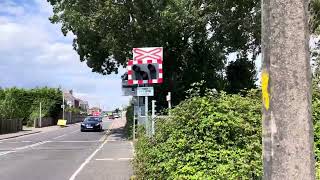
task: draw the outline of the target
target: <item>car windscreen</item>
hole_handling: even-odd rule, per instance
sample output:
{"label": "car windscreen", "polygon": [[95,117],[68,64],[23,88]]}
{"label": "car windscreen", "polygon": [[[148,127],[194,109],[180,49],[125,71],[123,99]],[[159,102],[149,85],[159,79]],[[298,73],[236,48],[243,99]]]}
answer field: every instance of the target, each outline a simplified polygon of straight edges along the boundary
{"label": "car windscreen", "polygon": [[87,118],[83,121],[86,122],[99,122],[100,121],[99,118]]}

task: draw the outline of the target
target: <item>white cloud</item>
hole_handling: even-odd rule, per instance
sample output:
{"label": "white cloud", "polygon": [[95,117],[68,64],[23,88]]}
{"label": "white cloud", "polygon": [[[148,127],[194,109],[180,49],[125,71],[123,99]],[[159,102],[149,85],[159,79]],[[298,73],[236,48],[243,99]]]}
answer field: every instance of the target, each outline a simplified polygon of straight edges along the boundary
{"label": "white cloud", "polygon": [[[44,86],[55,87],[62,86],[64,90],[73,89],[75,94],[88,100],[90,105],[94,106],[99,105],[112,109],[128,103],[128,97],[121,97],[121,90],[120,75],[103,76],[98,74],[92,73],[90,69],[87,67],[85,62],[81,63],[77,54],[73,49],[72,44],[72,36],[65,38],[60,31],[60,26],[51,24],[48,19],[51,13],[51,8],[46,1],[40,0],[34,0],[34,4],[17,4],[11,3],[9,8],[0,11],[0,82],[0,86],[8,87],[13,86],[29,88]],[[14,8],[18,9],[21,8],[25,10],[13,13]],[[15,16],[1,15],[3,14],[12,14]]]}

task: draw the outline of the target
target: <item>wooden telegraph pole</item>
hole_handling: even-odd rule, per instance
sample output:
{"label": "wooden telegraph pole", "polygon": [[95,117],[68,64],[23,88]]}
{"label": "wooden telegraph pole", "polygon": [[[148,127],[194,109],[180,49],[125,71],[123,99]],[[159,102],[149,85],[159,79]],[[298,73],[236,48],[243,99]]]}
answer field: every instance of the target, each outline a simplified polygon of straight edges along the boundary
{"label": "wooden telegraph pole", "polygon": [[313,146],[313,127],[311,117],[311,78],[309,50],[308,7],[309,3],[307,0],[262,0],[262,46],[263,62],[262,81],[263,103],[263,151],[264,179],[289,180],[299,179],[308,180],[315,179],[315,174]]}

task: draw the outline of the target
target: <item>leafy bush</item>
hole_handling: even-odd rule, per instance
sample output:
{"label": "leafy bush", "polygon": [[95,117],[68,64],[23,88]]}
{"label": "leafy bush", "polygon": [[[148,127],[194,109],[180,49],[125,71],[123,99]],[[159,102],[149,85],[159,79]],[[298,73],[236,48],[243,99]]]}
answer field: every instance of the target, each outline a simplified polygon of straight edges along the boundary
{"label": "leafy bush", "polygon": [[8,119],[19,118],[23,119],[24,124],[33,125],[34,118],[39,118],[39,107],[40,101],[42,104],[42,116],[50,116],[56,118],[59,114],[61,110],[62,97],[62,93],[59,89],[49,88],[37,88],[28,90],[26,89],[10,88],[4,89],[0,89],[0,118]]}
{"label": "leafy bush", "polygon": [[126,107],[126,124],[124,128],[126,137],[129,139],[132,139],[133,137],[133,116],[134,118],[133,106],[131,102],[130,105]]}
{"label": "leafy bush", "polygon": [[261,137],[261,101],[256,91],[248,93],[246,97],[238,95],[228,95],[224,93],[217,95],[209,95],[205,97],[193,97],[183,102],[171,111],[171,116],[166,119],[157,121],[156,126],[156,133],[155,137],[150,139],[141,134],[136,145],[135,170],[138,179],[261,179],[262,173],[262,161],[261,156],[262,152]]}

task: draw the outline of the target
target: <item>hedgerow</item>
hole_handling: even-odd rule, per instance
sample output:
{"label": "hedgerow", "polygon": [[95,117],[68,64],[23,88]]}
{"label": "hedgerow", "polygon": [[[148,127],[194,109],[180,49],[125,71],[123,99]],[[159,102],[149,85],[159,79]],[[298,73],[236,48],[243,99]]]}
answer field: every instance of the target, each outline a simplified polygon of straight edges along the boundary
{"label": "hedgerow", "polygon": [[162,120],[158,120],[156,124],[156,135],[152,138],[148,138],[141,134],[139,140],[136,144],[136,156],[134,161],[135,173],[138,179],[261,179],[262,174],[261,123],[261,102],[257,92],[249,92],[245,97],[240,95],[228,95],[224,93],[217,95],[210,95],[203,97],[193,97],[183,102],[172,110],[169,118]]}
{"label": "hedgerow", "polygon": [[[242,92],[242,95],[228,95],[224,93],[216,95],[208,95],[204,97],[192,97],[186,100],[172,110],[169,118],[157,120],[155,136],[151,138],[145,136],[143,131],[139,133],[139,139],[135,145],[136,153],[134,161],[134,168],[137,179],[262,179],[262,164],[261,123],[262,119],[261,114],[261,97],[258,90]],[[317,179],[320,179],[320,92],[318,86],[314,85],[312,102],[314,130],[314,141],[316,164],[316,171]]]}
{"label": "hedgerow", "polygon": [[39,107],[40,101],[42,104],[42,117],[48,116],[56,118],[59,114],[61,110],[62,98],[62,93],[60,89],[58,89],[43,87],[45,88],[26,89],[12,88],[0,89],[0,118],[5,119],[13,119],[17,118],[22,119],[24,124],[32,125],[35,118],[39,118]]}

